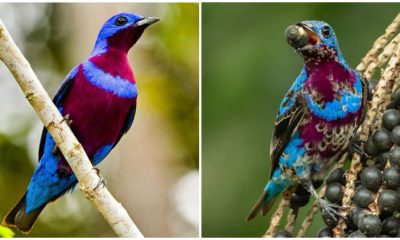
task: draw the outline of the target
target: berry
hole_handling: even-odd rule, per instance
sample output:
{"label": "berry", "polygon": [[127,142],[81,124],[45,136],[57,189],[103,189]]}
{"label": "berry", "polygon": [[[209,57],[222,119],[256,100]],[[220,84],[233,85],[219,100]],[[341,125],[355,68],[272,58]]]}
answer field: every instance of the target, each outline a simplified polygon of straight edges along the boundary
{"label": "berry", "polygon": [[397,192],[396,192],[392,190],[383,190],[379,195],[377,201],[379,209],[384,213],[391,213],[398,209],[399,203],[400,203],[399,198]]}
{"label": "berry", "polygon": [[392,148],[390,152],[389,159],[390,162],[392,166],[400,166],[400,147],[396,146]]}
{"label": "berry", "polygon": [[363,209],[358,207],[353,207],[355,208],[351,209],[351,213],[350,215],[352,220],[354,224],[354,225],[358,226],[358,222],[361,217],[367,213],[367,211]]}
{"label": "berry", "polygon": [[383,170],[385,167],[390,157],[390,152],[384,152],[380,154],[376,157],[376,165],[375,165],[378,169]]}
{"label": "berry", "polygon": [[354,201],[357,206],[363,208],[367,208],[369,204],[373,202],[373,194],[371,191],[364,187],[362,187],[356,191],[354,197]]}
{"label": "berry", "polygon": [[392,166],[394,167],[390,167],[384,170],[383,173],[382,177],[384,182],[388,188],[393,189],[400,187],[400,168],[397,166]]}
{"label": "berry", "polygon": [[332,203],[334,203],[341,204],[343,196],[343,186],[339,183],[335,182],[328,185],[325,192],[325,198]]}
{"label": "berry", "polygon": [[381,172],[377,167],[373,166],[371,167],[365,168],[361,173],[360,178],[363,185],[372,191],[378,191],[382,183],[381,176],[382,176]]}
{"label": "berry", "polygon": [[399,145],[400,145],[400,126],[396,126],[392,131],[392,134],[391,139],[394,144]]}
{"label": "berry", "polygon": [[306,195],[307,194],[302,195],[298,194],[295,192],[293,193],[292,193],[290,201],[290,207],[294,209],[305,206],[309,202],[310,196],[310,194]]}
{"label": "berry", "polygon": [[399,111],[396,109],[390,109],[386,111],[385,111],[382,117],[382,126],[391,131],[393,128],[399,125],[400,125],[400,111]]}
{"label": "berry", "polygon": [[344,169],[342,168],[338,168],[331,172],[331,174],[327,177],[326,182],[328,184],[330,184],[335,182],[344,185],[345,183]]}
{"label": "berry", "polygon": [[393,217],[389,217],[385,219],[382,224],[382,233],[387,235],[391,237],[396,237],[399,231],[398,231],[400,227],[400,220],[397,218]]}
{"label": "berry", "polygon": [[292,234],[285,230],[280,230],[282,231],[278,231],[274,236],[274,238],[287,238],[292,237]]}
{"label": "berry", "polygon": [[392,146],[393,144],[391,138],[391,133],[389,130],[382,128],[380,129],[379,129],[372,134],[372,142],[380,152],[388,151]]}
{"label": "berry", "polygon": [[398,90],[393,94],[392,98],[392,102],[393,104],[396,108],[400,106],[400,89]]}
{"label": "berry", "polygon": [[362,232],[368,236],[371,237],[379,236],[380,233],[382,229],[382,223],[378,216],[377,216],[370,214],[366,214],[366,215],[362,217],[359,221],[359,222],[358,226],[361,231]]}
{"label": "berry", "polygon": [[300,184],[298,184],[296,188],[295,193],[299,195],[310,195],[310,193]]}
{"label": "berry", "polygon": [[368,155],[373,156],[377,156],[380,152],[377,147],[373,144],[372,139],[370,136],[364,146],[364,150]]}
{"label": "berry", "polygon": [[351,238],[363,238],[367,236],[359,230],[358,230],[356,231],[355,231],[349,234],[348,237]]}
{"label": "berry", "polygon": [[324,180],[322,179],[314,179],[313,181],[313,185],[315,189],[318,189],[324,182]]}
{"label": "berry", "polygon": [[326,237],[331,238],[333,237],[333,233],[331,229],[327,227],[320,229],[319,234],[318,232],[318,237],[321,238]]}

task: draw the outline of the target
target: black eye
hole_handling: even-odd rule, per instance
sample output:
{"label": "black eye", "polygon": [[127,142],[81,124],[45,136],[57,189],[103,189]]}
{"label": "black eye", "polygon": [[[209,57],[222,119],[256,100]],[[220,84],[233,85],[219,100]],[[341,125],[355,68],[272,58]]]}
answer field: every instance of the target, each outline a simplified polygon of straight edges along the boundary
{"label": "black eye", "polygon": [[331,34],[330,29],[328,26],[326,26],[322,28],[321,31],[321,32],[324,37],[324,38],[328,38],[330,35]]}
{"label": "black eye", "polygon": [[115,21],[115,25],[120,26],[121,26],[125,25],[128,21],[129,20],[125,17],[118,17]]}

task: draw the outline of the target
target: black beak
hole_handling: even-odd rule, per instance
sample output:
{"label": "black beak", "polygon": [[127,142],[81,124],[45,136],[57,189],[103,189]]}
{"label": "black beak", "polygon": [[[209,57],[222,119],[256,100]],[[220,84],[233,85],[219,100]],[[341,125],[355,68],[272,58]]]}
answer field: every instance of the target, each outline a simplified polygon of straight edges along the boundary
{"label": "black beak", "polygon": [[135,23],[135,26],[148,26],[159,21],[161,19],[154,17],[147,17],[143,19],[138,21],[138,22]]}

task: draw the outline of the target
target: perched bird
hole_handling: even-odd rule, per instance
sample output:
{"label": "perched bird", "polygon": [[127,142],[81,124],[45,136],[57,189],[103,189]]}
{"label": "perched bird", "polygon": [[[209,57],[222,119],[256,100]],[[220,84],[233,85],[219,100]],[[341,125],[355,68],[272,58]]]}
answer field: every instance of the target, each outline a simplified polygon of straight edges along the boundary
{"label": "perched bird", "polygon": [[265,215],[271,208],[278,195],[286,190],[290,191],[299,184],[318,200],[321,210],[330,215],[336,216],[338,206],[330,203],[319,197],[314,188],[313,181],[323,179],[327,170],[348,148],[353,136],[361,121],[363,111],[367,98],[367,88],[362,76],[348,65],[339,49],[338,41],[333,30],[327,23],[320,21],[304,21],[295,25],[289,26],[286,31],[286,38],[289,44],[293,46],[302,57],[304,61],[304,65],[299,75],[282,101],[276,120],[270,147],[271,169],[270,178],[256,204],[248,215],[247,220],[255,218],[260,211]]}
{"label": "perched bird", "polygon": [[[129,50],[137,41],[148,26],[158,21],[158,18],[146,17],[131,13],[120,13],[109,18],[101,29],[92,52],[87,60],[73,68],[61,85],[53,100],[59,111],[72,122],[70,126],[94,165],[102,161],[118,143],[123,135],[128,131],[132,124],[135,114],[138,91],[133,73],[128,61],[127,54]],[[22,232],[29,232],[40,213],[47,204],[55,200],[77,184],[77,180],[70,167],[61,153],[56,148],[55,142],[44,127],[42,134],[39,149],[39,163],[31,179],[26,192],[20,201],[6,216],[3,221],[3,225],[14,226]]]}

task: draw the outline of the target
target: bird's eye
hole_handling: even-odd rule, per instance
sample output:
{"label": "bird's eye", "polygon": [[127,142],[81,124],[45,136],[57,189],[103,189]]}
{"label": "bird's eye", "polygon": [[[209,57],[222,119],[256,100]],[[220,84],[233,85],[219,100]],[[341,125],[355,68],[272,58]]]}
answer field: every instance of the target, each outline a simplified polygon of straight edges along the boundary
{"label": "bird's eye", "polygon": [[321,31],[322,34],[324,38],[328,38],[330,35],[331,34],[330,29],[328,26],[326,26],[322,28]]}
{"label": "bird's eye", "polygon": [[129,20],[125,17],[118,17],[115,21],[115,25],[120,26],[121,26],[125,25],[128,21]]}

